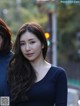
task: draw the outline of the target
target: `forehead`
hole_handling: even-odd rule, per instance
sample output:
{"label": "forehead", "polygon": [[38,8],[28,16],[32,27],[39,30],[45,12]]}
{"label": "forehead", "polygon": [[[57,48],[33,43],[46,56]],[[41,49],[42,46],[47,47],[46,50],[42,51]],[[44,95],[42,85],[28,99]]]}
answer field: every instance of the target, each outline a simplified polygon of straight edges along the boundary
{"label": "forehead", "polygon": [[37,36],[30,32],[25,32],[25,33],[21,35],[20,40],[20,41],[24,40],[28,39],[26,40],[31,39],[39,39],[36,37]]}

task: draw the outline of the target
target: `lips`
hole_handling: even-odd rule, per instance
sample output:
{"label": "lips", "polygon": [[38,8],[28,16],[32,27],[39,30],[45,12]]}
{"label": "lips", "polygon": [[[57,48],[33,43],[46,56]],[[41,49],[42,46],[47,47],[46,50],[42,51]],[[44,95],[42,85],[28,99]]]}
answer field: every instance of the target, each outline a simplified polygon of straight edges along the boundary
{"label": "lips", "polygon": [[34,53],[30,53],[25,55],[29,56],[27,57],[31,57]]}

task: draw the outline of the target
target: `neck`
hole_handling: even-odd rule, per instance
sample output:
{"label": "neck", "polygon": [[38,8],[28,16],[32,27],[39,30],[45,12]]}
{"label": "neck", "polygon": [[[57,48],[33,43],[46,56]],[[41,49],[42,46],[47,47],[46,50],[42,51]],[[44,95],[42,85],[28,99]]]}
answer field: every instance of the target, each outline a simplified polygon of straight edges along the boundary
{"label": "neck", "polygon": [[40,58],[33,62],[31,62],[32,65],[36,71],[40,69],[40,68],[44,66],[45,62],[44,58],[42,58],[44,57]]}

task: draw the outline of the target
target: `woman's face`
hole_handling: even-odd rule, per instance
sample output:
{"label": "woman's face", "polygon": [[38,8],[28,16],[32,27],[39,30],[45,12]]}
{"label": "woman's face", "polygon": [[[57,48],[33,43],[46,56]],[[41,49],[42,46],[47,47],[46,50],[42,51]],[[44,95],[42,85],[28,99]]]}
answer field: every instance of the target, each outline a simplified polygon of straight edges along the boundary
{"label": "woman's face", "polygon": [[42,53],[42,49],[43,47],[39,39],[33,34],[29,32],[26,32],[21,36],[20,41],[20,45],[21,51],[24,57],[26,58],[31,62],[35,61],[40,58],[41,58],[42,55],[43,57]]}
{"label": "woman's face", "polygon": [[0,35],[0,47],[1,49],[3,39],[2,38]]}

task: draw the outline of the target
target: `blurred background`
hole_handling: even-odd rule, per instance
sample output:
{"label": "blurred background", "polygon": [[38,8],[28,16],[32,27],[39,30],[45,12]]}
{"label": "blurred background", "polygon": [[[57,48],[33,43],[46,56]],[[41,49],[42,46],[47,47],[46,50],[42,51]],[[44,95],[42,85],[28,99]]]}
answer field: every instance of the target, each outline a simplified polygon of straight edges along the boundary
{"label": "blurred background", "polygon": [[[64,68],[66,71],[67,76],[68,80],[68,87],[72,90],[70,90],[68,91],[70,96],[68,98],[72,100],[71,97],[72,94],[69,93],[71,93],[76,94],[78,99],[77,98],[77,102],[78,104],[71,104],[72,102],[67,106],[80,106],[79,103],[80,95],[80,0],[0,0],[0,18],[2,18],[7,24],[11,29],[13,34],[12,37],[12,39],[13,43],[14,43],[18,29],[20,28],[20,26],[26,22],[36,22],[40,24],[43,28],[45,32],[46,40],[47,38],[48,46],[47,61],[51,62],[54,65],[56,65]],[[77,91],[73,91],[72,89],[76,90]]]}

